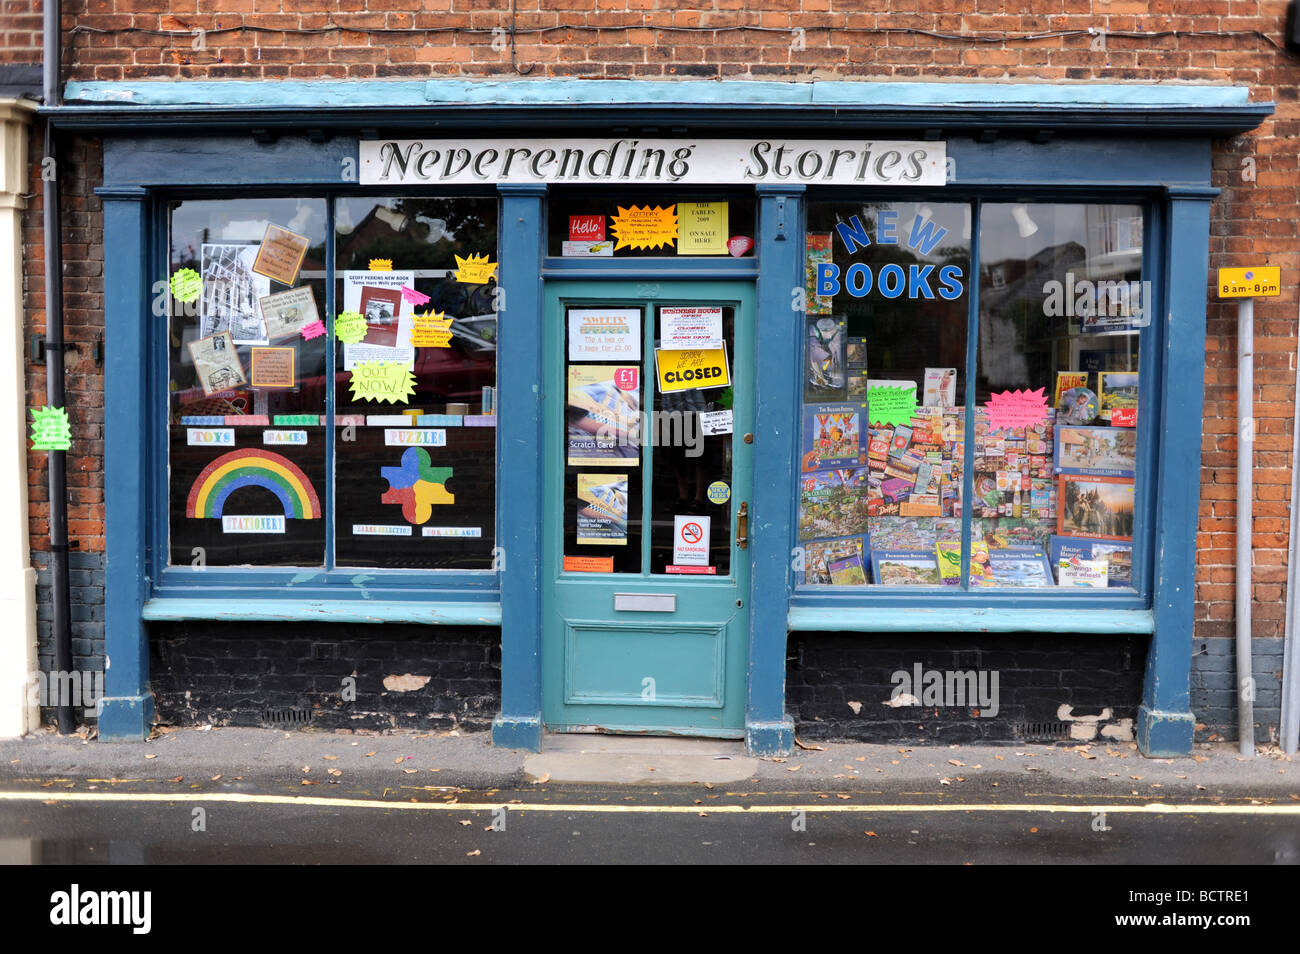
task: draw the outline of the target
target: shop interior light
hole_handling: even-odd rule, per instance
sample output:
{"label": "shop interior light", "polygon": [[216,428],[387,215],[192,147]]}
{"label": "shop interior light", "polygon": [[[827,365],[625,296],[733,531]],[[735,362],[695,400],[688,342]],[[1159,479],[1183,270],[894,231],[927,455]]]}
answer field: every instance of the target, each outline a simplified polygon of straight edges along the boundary
{"label": "shop interior light", "polygon": [[355,224],[349,212],[347,199],[336,202],[335,223],[336,232],[343,234],[350,234],[355,228]]}
{"label": "shop interior light", "polygon": [[971,206],[968,204],[963,207],[963,217],[962,238],[968,241],[971,237],[972,231],[972,217]]}
{"label": "shop interior light", "polygon": [[1011,207],[1011,214],[1016,223],[1017,229],[1021,238],[1030,238],[1039,230],[1039,226],[1030,216],[1026,205],[1021,204]]}
{"label": "shop interior light", "polygon": [[297,206],[296,212],[294,216],[290,221],[288,225],[288,230],[298,233],[303,233],[308,223],[312,219],[314,212],[311,203],[304,201],[300,201]]}

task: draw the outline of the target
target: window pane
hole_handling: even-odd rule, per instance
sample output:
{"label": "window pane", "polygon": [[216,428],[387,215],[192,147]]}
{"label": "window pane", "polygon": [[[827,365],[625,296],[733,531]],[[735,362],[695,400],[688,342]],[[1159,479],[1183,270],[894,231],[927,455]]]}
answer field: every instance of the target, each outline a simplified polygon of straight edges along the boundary
{"label": "window pane", "polygon": [[755,212],[753,191],[719,189],[633,190],[604,191],[560,188],[553,190],[548,201],[547,253],[552,256],[589,258],[666,257],[747,257],[755,255]]}
{"label": "window pane", "polygon": [[804,558],[801,583],[827,585],[882,583],[939,585],[948,575],[940,572],[940,545],[960,540],[960,517],[963,409],[958,403],[964,395],[970,234],[969,207],[941,203],[813,201],[808,207],[806,315],[802,436],[799,489],[799,536]]}
{"label": "window pane", "polygon": [[[991,570],[972,574],[973,585],[1068,586],[1072,589],[1131,587],[1138,416],[1141,402],[1138,374],[1139,342],[1152,306],[1149,282],[1142,282],[1142,210],[1137,205],[985,204],[981,217],[980,329],[977,394],[981,410],[977,421],[973,535],[988,553],[975,552],[974,567],[986,562]],[[1049,410],[1041,425],[1002,428],[982,410],[991,397],[1009,392],[1043,390]],[[1038,565],[1045,555],[1051,572]]]}
{"label": "window pane", "polygon": [[325,202],[321,199],[254,199],[174,202],[169,209],[169,269],[177,294],[155,287],[155,315],[168,315],[170,562],[174,565],[323,565],[325,526],[324,414],[325,338],[304,339],[301,327],[324,316]]}
{"label": "window pane", "polygon": [[[357,343],[338,342],[336,356],[336,558],[338,565],[389,568],[493,569],[495,512],[496,273],[498,204],[496,198],[433,198],[387,197],[338,200],[336,215],[336,313],[355,312],[365,317],[364,337]],[[394,384],[381,363],[408,366],[413,376],[413,394]],[[381,399],[367,399],[354,392],[368,379]],[[392,271],[370,270],[376,261]],[[435,321],[415,321],[433,312]]]}

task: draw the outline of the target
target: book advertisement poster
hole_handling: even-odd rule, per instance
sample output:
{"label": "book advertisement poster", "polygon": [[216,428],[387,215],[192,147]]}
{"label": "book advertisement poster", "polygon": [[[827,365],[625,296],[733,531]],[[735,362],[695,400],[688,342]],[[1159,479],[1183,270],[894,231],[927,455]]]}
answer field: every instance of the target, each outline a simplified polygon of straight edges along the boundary
{"label": "book advertisement poster", "polygon": [[365,317],[367,328],[366,337],[359,344],[344,344],[343,370],[351,371],[357,363],[382,361],[394,364],[414,364],[416,350],[410,343],[412,326],[413,306],[400,294],[403,287],[414,288],[415,274],[414,270],[386,271],[343,271],[344,290],[342,311],[358,312]]}

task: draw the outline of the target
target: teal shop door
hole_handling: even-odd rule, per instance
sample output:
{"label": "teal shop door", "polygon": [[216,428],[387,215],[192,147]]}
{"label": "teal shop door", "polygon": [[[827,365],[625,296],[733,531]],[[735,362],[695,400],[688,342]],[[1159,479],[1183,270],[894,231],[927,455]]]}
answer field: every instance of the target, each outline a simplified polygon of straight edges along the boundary
{"label": "teal shop door", "polygon": [[752,284],[733,282],[562,282],[546,284],[544,349],[546,428],[543,543],[543,715],[547,729],[743,737],[744,730],[750,565],[747,539],[752,446],[744,437],[753,430],[754,292]]}

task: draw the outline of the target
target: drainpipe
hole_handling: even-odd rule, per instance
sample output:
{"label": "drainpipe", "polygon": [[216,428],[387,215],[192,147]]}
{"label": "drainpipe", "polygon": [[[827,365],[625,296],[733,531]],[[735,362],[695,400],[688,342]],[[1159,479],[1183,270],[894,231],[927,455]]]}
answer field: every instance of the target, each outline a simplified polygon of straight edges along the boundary
{"label": "drainpipe", "polygon": [[[45,347],[46,369],[46,402],[49,407],[65,408],[60,195],[58,179],[57,149],[52,121],[47,118],[44,133],[44,168],[52,168],[54,175],[43,175],[43,214],[46,333]],[[71,673],[73,669],[71,643],[66,490],[66,456],[64,451],[48,451],[47,456],[49,500],[49,530],[51,569],[52,628],[55,673]],[[61,68],[61,3],[56,0],[45,0],[43,14],[43,96],[46,107],[57,107],[61,101],[59,87]],[[68,691],[72,680],[55,677],[48,682],[60,688],[57,700],[57,724],[60,735],[73,733],[76,727],[72,700]]]}
{"label": "drainpipe", "polygon": [[1251,635],[1252,536],[1254,423],[1253,414],[1253,297],[1238,299],[1238,424],[1236,551],[1236,661],[1239,734],[1239,751],[1242,756],[1254,757],[1253,682]]}
{"label": "drainpipe", "polygon": [[1293,446],[1291,462],[1293,476],[1291,494],[1291,513],[1288,554],[1287,598],[1280,727],[1280,743],[1285,753],[1294,756],[1300,743],[1300,646],[1300,600],[1295,592],[1298,583],[1297,562],[1300,557],[1300,459],[1300,361],[1296,361],[1295,411],[1293,415]]}

